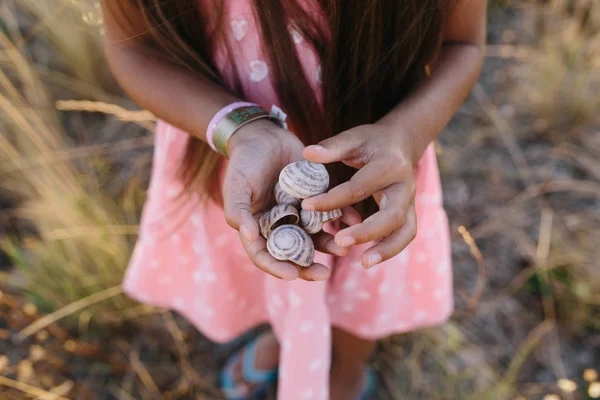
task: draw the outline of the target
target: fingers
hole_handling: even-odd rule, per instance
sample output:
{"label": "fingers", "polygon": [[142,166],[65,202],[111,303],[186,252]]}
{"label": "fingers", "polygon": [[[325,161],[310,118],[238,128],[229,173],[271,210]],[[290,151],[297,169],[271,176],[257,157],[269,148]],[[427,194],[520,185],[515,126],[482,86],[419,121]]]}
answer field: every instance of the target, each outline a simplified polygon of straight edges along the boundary
{"label": "fingers", "polygon": [[336,243],[340,246],[351,246],[355,244],[362,244],[381,239],[400,227],[404,224],[406,215],[414,195],[414,185],[409,182],[392,185],[383,191],[380,202],[380,211],[374,214],[361,223],[342,230],[337,233],[335,239]]}
{"label": "fingers", "polygon": [[325,266],[321,264],[316,263],[307,268],[300,268],[300,273],[299,277],[304,280],[311,281],[325,281],[330,277],[331,273],[330,269]]}
{"label": "fingers", "polygon": [[412,203],[406,215],[406,222],[398,229],[394,231],[382,241],[365,252],[362,259],[362,264],[364,268],[370,268],[397,255],[409,245],[416,236],[417,228],[417,220],[414,203]]}
{"label": "fingers", "polygon": [[249,257],[256,266],[263,271],[275,277],[285,280],[293,280],[299,277],[299,268],[291,263],[281,261],[274,259],[269,253],[266,246],[266,240],[259,236],[253,243],[247,240],[244,235],[240,234],[240,239]]}
{"label": "fingers", "polygon": [[312,145],[305,148],[303,152],[303,157],[312,162],[321,163],[329,163],[336,162],[355,157],[365,141],[365,134],[361,135],[356,132],[349,130],[321,142],[317,145]]}
{"label": "fingers", "polygon": [[234,170],[228,170],[226,174],[223,186],[223,192],[224,213],[227,223],[233,228],[239,231],[248,241],[253,242],[259,237],[259,226],[251,210],[251,198],[252,196],[250,188],[243,181]]}
{"label": "fingers", "polygon": [[326,193],[305,199],[302,203],[302,207],[307,210],[326,211],[346,207],[360,202],[371,196],[375,193],[384,189],[398,180],[397,172],[390,168],[385,161],[373,161],[362,168],[347,182],[341,184],[335,187]]}
{"label": "fingers", "polygon": [[341,221],[345,224],[349,226],[353,226],[354,225],[359,224],[362,222],[362,218],[360,214],[355,208],[351,207],[344,207],[342,210],[342,216]]}
{"label": "fingers", "polygon": [[299,278],[310,281],[326,281],[330,276],[331,272],[326,266],[316,263],[306,268],[301,267],[289,262],[280,261],[271,256],[266,247],[266,240],[260,236],[253,242],[248,241],[244,236],[240,234],[240,239],[249,257],[256,266],[263,271],[277,278],[290,281]]}
{"label": "fingers", "polygon": [[350,248],[348,247],[342,247],[337,245],[334,239],[334,236],[328,233],[324,232],[320,232],[312,236],[313,241],[316,249],[318,251],[336,256],[345,256],[349,254]]}

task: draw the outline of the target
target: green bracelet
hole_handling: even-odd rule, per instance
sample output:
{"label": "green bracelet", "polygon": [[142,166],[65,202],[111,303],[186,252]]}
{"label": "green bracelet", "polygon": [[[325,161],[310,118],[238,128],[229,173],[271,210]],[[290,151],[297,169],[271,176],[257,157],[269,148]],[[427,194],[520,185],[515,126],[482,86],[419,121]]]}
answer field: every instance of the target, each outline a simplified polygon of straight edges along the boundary
{"label": "green bracelet", "polygon": [[213,142],[217,151],[227,158],[228,158],[227,146],[230,139],[240,128],[249,123],[260,119],[269,118],[281,125],[281,121],[275,116],[269,113],[263,109],[257,106],[245,106],[236,109],[227,114],[218,122],[213,135]]}

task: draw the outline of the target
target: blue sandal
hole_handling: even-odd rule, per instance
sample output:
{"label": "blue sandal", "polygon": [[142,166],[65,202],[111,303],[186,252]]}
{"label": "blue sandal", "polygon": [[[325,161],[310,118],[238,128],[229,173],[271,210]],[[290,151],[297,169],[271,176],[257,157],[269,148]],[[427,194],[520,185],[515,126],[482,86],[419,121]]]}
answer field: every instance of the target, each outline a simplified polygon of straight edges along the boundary
{"label": "blue sandal", "polygon": [[[257,339],[254,339],[237,354],[232,357],[226,364],[221,373],[221,388],[226,399],[229,400],[245,400],[262,395],[266,391],[267,387],[277,381],[277,369],[269,371],[261,371],[255,369],[255,364],[257,348]],[[242,374],[244,383],[252,385],[256,385],[256,387],[251,393],[247,393],[245,387],[237,385],[234,379],[234,371],[235,367],[238,363],[240,357],[242,357]]]}
{"label": "blue sandal", "polygon": [[357,400],[370,400],[373,396],[375,392],[376,386],[376,377],[375,373],[372,368],[368,367],[365,369],[366,381],[365,386],[359,396]]}

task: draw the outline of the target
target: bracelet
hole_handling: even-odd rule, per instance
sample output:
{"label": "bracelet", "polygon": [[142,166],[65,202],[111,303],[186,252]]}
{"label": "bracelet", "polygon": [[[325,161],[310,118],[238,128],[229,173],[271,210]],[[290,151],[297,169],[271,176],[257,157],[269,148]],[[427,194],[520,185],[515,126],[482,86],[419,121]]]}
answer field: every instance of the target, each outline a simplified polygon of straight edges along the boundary
{"label": "bracelet", "polygon": [[283,128],[287,128],[287,124],[285,124],[285,114],[274,105],[272,114],[266,111],[254,103],[244,103],[240,102],[231,104],[220,111],[214,116],[210,124],[207,133],[207,140],[210,146],[216,151],[228,158],[227,145],[232,136],[243,126],[259,119],[269,118]]}
{"label": "bracelet", "polygon": [[214,143],[214,133],[217,126],[218,122],[222,119],[229,113],[240,107],[253,106],[257,106],[257,104],[246,102],[235,102],[223,108],[214,115],[209,124],[207,131],[207,142],[214,151],[218,151],[217,150]]}

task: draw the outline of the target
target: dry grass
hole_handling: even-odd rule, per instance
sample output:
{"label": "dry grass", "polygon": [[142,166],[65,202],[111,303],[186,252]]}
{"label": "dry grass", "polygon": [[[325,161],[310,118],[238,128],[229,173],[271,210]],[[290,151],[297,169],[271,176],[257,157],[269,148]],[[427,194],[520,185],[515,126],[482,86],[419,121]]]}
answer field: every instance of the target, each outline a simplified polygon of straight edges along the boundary
{"label": "dry grass", "polygon": [[531,110],[536,121],[534,126],[538,131],[564,138],[565,134],[573,134],[578,132],[578,128],[600,123],[600,67],[600,3],[579,0],[574,2],[574,11],[568,6],[568,2],[554,0],[551,8],[536,11],[544,22],[544,26],[539,45],[528,49],[527,61],[521,65],[518,95],[522,104]]}
{"label": "dry grass", "polygon": [[38,21],[23,39],[22,44],[30,38],[36,35],[42,35],[51,42],[53,49],[61,54],[61,59],[68,60],[67,66],[71,75],[81,81],[95,84],[102,88],[109,85],[110,81],[108,72],[105,67],[102,32],[102,17],[99,2],[91,0],[48,0],[44,1],[32,0],[17,0],[19,6],[35,15]]}
{"label": "dry grass", "polygon": [[[63,152],[73,147],[54,109],[54,104],[26,51],[19,47],[28,41],[17,29],[0,32],[0,46],[5,60],[0,71],[0,128],[3,132],[0,136],[0,172],[2,188],[20,204],[15,213],[18,218],[31,224],[26,248],[5,237],[3,247],[21,269],[20,285],[35,298],[37,304],[46,310],[50,311],[119,284],[131,250],[131,237],[137,233],[137,226],[129,226],[138,210],[124,210],[122,205],[104,194],[98,184],[100,172],[89,166],[84,167],[93,174],[83,175],[70,158],[53,159],[52,155]],[[75,77],[92,82],[98,64],[88,55],[91,50],[100,55],[99,41],[90,48],[93,39],[75,33],[83,27],[78,23],[80,16],[70,7],[52,8],[52,12],[64,12],[58,22],[50,12],[47,18],[41,18],[35,28],[43,33],[47,32],[65,57],[80,57],[70,59]],[[101,318],[108,313],[131,306],[130,302],[121,297],[112,299],[95,309]],[[24,2],[41,14],[49,2]],[[4,17],[13,16],[10,8],[4,8]]]}
{"label": "dry grass", "polygon": [[[572,332],[579,332],[583,329],[598,329],[600,313],[597,294],[600,289],[600,277],[597,273],[598,250],[593,244],[600,240],[598,232],[599,214],[585,210],[570,213],[559,212],[550,204],[551,192],[557,189],[578,197],[597,199],[600,194],[598,162],[600,148],[591,144],[595,133],[600,127],[600,3],[586,0],[551,0],[543,6],[528,6],[527,12],[539,28],[537,44],[526,46],[492,46],[491,56],[514,58],[520,62],[508,73],[515,72],[516,83],[513,97],[533,121],[531,126],[517,134],[514,127],[519,122],[505,116],[492,103],[479,86],[475,90],[475,97],[497,129],[515,164],[521,180],[530,194],[546,187],[535,200],[541,217],[538,229],[538,245],[529,251],[532,264],[508,286],[509,294],[501,296],[505,299],[524,287],[542,297],[545,317],[553,321],[558,320],[562,327]],[[540,134],[554,144],[559,144],[558,161],[576,162],[589,178],[581,181],[561,181],[541,182],[519,147],[518,140],[532,134]],[[516,235],[529,239],[527,234],[517,220],[525,204],[519,204],[518,197],[483,226],[475,228],[476,235],[487,236],[492,231]],[[548,169],[557,169],[556,165],[547,165]]]}

